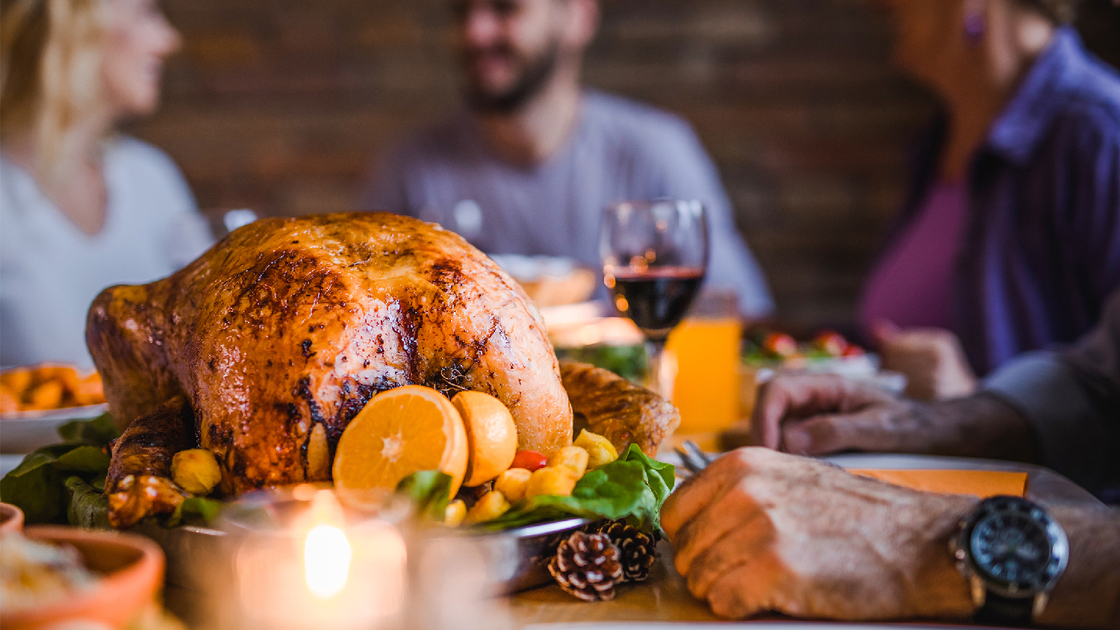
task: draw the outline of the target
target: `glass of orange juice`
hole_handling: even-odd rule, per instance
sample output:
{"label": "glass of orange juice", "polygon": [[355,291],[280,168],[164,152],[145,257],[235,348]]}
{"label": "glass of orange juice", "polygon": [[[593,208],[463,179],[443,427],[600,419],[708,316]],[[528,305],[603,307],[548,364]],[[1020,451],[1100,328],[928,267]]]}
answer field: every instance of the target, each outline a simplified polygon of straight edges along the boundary
{"label": "glass of orange juice", "polygon": [[714,292],[702,294],[684,321],[669,336],[666,347],[676,365],[672,402],[680,411],[682,420],[677,434],[688,437],[707,436],[711,438],[698,440],[703,448],[715,442],[715,435],[735,423],[740,417],[740,346],[742,327],[734,295]]}

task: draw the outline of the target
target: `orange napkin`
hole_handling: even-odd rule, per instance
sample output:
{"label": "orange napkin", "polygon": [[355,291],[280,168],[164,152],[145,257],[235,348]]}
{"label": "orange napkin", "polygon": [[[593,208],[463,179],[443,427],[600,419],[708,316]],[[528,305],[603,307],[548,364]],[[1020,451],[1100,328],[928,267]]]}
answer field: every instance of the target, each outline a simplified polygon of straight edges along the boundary
{"label": "orange napkin", "polygon": [[1027,473],[1021,472],[970,470],[935,469],[884,470],[880,469],[849,469],[851,473],[876,479],[889,483],[917,490],[939,493],[972,495],[982,498],[998,495],[1024,496],[1027,486]]}

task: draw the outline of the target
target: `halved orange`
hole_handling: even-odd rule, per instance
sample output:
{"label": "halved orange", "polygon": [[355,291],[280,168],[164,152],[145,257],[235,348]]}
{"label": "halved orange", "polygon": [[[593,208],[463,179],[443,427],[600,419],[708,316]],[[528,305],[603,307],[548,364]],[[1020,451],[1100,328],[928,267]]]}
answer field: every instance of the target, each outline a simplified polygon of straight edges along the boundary
{"label": "halved orange", "polygon": [[383,392],[373,397],[354,418],[341,435],[336,450],[332,472],[336,488],[344,498],[364,502],[373,502],[393,492],[401,480],[412,473],[428,470],[440,470],[452,478],[451,497],[455,495],[463,481],[468,462],[468,440],[462,419],[453,404],[435,389],[417,385],[410,385]]}
{"label": "halved orange", "polygon": [[517,450],[518,441],[517,428],[509,411],[501,401],[486,393],[475,391],[464,391],[455,395],[451,401],[461,416],[467,431],[470,454],[464,485],[473,487],[495,478],[510,467]]}

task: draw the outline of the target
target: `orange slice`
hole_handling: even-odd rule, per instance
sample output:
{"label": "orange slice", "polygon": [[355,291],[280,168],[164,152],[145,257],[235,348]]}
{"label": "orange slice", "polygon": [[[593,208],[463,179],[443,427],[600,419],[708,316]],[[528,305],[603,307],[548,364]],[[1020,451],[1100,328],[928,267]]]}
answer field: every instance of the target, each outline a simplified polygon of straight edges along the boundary
{"label": "orange slice", "polygon": [[464,485],[473,487],[495,478],[510,467],[517,450],[518,438],[516,426],[510,412],[501,401],[486,393],[474,391],[464,391],[455,395],[451,401],[462,418],[467,432],[470,454]]}
{"label": "orange slice", "polygon": [[341,496],[349,500],[365,503],[375,503],[394,491],[401,480],[412,473],[428,470],[439,470],[452,477],[451,497],[456,494],[464,478],[468,461],[468,441],[462,419],[450,401],[436,390],[424,386],[410,385],[386,391],[373,397],[348,425],[339,439],[332,470],[335,485]]}

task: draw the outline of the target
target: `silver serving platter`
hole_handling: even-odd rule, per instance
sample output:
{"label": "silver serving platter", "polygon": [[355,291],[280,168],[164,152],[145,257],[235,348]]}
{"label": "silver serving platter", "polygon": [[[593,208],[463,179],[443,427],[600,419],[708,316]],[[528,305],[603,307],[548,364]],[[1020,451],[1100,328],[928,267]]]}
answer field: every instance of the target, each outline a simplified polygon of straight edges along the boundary
{"label": "silver serving platter", "polygon": [[464,531],[461,535],[470,536],[484,545],[512,540],[516,547],[515,562],[504,565],[492,563],[499,572],[496,579],[498,589],[507,593],[513,593],[551,583],[553,579],[547,569],[547,563],[555,553],[557,546],[573,532],[589,524],[589,520],[581,518],[570,518],[564,520],[540,523],[498,532],[478,532]]}

